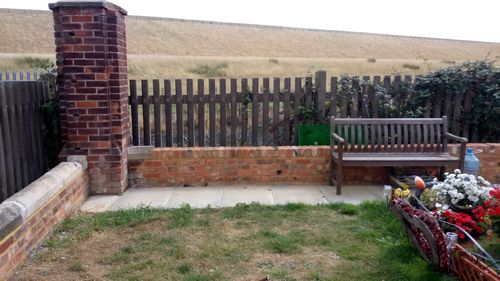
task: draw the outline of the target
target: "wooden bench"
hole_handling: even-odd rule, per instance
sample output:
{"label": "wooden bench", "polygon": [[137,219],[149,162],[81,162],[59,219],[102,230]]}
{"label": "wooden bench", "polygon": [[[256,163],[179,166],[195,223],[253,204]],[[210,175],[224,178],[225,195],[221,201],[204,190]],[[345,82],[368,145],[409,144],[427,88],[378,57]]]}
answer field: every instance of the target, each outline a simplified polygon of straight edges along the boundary
{"label": "wooden bench", "polygon": [[[463,170],[465,152],[467,139],[453,135],[447,132],[447,116],[440,118],[339,118],[331,117],[330,180],[330,185],[336,185],[337,195],[341,195],[343,166],[439,166],[441,178],[447,166],[456,166]],[[453,140],[461,143],[460,150],[460,157],[451,156],[448,152],[448,140]]]}

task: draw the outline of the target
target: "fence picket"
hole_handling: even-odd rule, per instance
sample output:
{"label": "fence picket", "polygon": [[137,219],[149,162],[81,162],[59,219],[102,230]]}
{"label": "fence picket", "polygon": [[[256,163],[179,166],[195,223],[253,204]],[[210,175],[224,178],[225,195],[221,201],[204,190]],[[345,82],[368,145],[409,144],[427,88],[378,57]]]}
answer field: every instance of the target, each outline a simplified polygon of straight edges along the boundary
{"label": "fence picket", "polygon": [[[9,141],[7,111],[7,106],[5,102],[5,97],[4,84],[0,82],[0,202],[1,202],[8,198],[9,194],[8,190],[8,186],[10,186],[10,181],[8,178],[8,173],[9,173],[9,177],[13,174],[8,172],[7,173],[7,168],[10,164],[7,156],[9,149],[3,149],[7,147],[7,142]],[[12,168],[12,166],[9,167]]]}
{"label": "fence picket", "polygon": [[205,146],[205,111],[204,92],[204,80],[202,79],[198,79],[198,146],[203,147]]}
{"label": "fence picket", "polygon": [[179,79],[175,79],[176,101],[176,133],[177,147],[183,147],[184,145],[183,119],[183,104],[182,85],[182,81]]}
{"label": "fence picket", "polygon": [[[284,134],[283,145],[290,145],[290,107],[291,79],[289,78],[285,78],[284,85],[284,107],[283,111],[284,115],[283,120],[284,118]],[[326,80],[326,73],[325,75],[325,82]],[[324,100],[323,103],[324,105]]]}
{"label": "fence picket", "polygon": [[250,102],[249,98],[250,92],[248,88],[248,81],[245,77],[241,81],[241,92],[244,93],[242,98],[244,99],[243,104],[241,108],[242,127],[241,130],[241,145],[244,146],[249,145],[247,144],[248,132],[248,105]]}
{"label": "fence picket", "polygon": [[279,146],[279,116],[280,102],[279,98],[280,94],[280,78],[274,78],[273,83],[273,129],[274,127],[273,134],[273,145],[277,146],[278,144]]}
{"label": "fence picket", "polygon": [[293,145],[298,145],[298,129],[300,121],[299,117],[300,113],[300,99],[302,91],[302,80],[300,77],[296,77],[294,82],[295,86],[294,94],[293,96],[294,110],[293,129],[294,133],[293,140]]}
{"label": "fence picket", "polygon": [[259,107],[259,102],[258,97],[259,97],[258,93],[259,89],[259,79],[257,78],[253,78],[252,81],[252,131],[251,129],[252,137],[252,144],[253,146],[257,146],[259,145],[258,140],[259,118],[258,119]]}
{"label": "fence picket", "polygon": [[269,86],[270,86],[269,82],[269,78],[264,78],[263,81],[263,91],[262,110],[263,118],[262,120],[263,124],[262,128],[263,138],[263,145],[269,145],[269,95],[270,91]]}
{"label": "fence picket", "polygon": [[193,80],[191,79],[187,79],[186,83],[187,99],[187,109],[188,131],[188,147],[194,147],[194,101],[193,84]]}
{"label": "fence picket", "polygon": [[221,98],[220,109],[220,146],[226,146],[227,141],[226,137],[227,127],[226,104],[226,83],[225,79],[221,79],[219,89]]}
{"label": "fence picket", "polygon": [[145,146],[151,145],[150,124],[150,120],[149,115],[150,117],[149,105],[148,84],[148,80],[141,80],[142,103],[143,115],[143,127],[144,133],[143,131],[144,138],[143,142]]}
{"label": "fence picket", "polygon": [[315,74],[315,85],[317,93],[317,104],[318,116],[322,119],[325,114],[325,110],[326,88],[326,71],[317,71]]}
{"label": "fence picket", "polygon": [[357,118],[358,117],[359,107],[359,77],[355,76],[354,78],[353,76],[352,89],[352,95],[351,102],[352,100],[351,109],[351,115],[349,115],[353,118]]}
{"label": "fence picket", "polygon": [[330,90],[331,94],[330,99],[330,110],[331,116],[337,117],[337,77],[331,77],[330,84]]}
{"label": "fence picket", "polygon": [[154,115],[154,136],[155,146],[157,147],[161,147],[162,140],[161,127],[161,114],[160,95],[160,91],[159,80],[154,78],[153,83],[153,93]]}
{"label": "fence picket", "polygon": [[209,145],[213,147],[215,146],[215,139],[216,127],[215,118],[216,114],[215,109],[216,111],[215,94],[215,80],[213,79],[209,79]]}
{"label": "fence picket", "polygon": [[138,110],[137,89],[136,80],[131,80],[129,81],[130,89],[130,99],[131,113],[131,117],[132,125],[131,123],[132,133],[132,143],[135,147],[139,145],[139,129]]}
{"label": "fence picket", "polygon": [[230,121],[231,129],[231,137],[230,135],[231,146],[236,146],[237,144],[236,135],[237,137],[237,80],[235,79],[231,79],[230,83],[231,99],[231,123]]}
{"label": "fence picket", "polygon": [[172,123],[172,103],[171,88],[171,84],[170,80],[164,80],[164,91],[165,121],[166,143],[166,147],[171,147],[173,146],[172,137],[172,130],[173,132]]}

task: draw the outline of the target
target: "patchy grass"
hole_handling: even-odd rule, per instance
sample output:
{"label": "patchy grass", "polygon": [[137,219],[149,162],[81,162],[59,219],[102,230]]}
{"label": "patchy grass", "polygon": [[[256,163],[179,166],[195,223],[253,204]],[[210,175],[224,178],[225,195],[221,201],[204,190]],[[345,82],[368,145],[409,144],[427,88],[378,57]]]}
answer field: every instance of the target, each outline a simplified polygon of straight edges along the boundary
{"label": "patchy grass", "polygon": [[412,64],[406,63],[404,65],[403,63],[403,68],[407,69],[416,70],[420,69],[420,66],[416,64]]}
{"label": "patchy grass", "polygon": [[226,76],[226,72],[223,70],[228,67],[227,63],[223,62],[215,65],[202,64],[188,70],[188,72],[190,72],[199,75],[203,77],[211,78],[212,77],[222,77]]}
{"label": "patchy grass", "polygon": [[146,208],[92,215],[77,215],[65,221],[27,264],[18,269],[11,280],[225,280],[260,280],[266,276],[276,280],[454,280],[427,265],[410,245],[400,224],[382,202],[368,202],[358,206],[343,204],[312,206],[300,204],[290,204],[282,206],[264,206],[257,204],[240,204],[233,208],[221,209],[193,209],[188,206],[173,210],[162,210]]}

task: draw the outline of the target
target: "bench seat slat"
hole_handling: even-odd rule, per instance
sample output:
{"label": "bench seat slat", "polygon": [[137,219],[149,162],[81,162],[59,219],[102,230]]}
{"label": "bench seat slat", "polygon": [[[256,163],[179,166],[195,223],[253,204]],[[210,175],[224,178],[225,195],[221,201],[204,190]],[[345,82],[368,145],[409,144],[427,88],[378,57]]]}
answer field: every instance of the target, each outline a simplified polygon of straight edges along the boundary
{"label": "bench seat slat", "polygon": [[[344,153],[343,158],[342,165],[347,166],[394,166],[399,165],[422,166],[435,166],[452,164],[459,162],[459,158],[447,155],[448,154],[437,154],[431,153],[414,155],[416,154],[391,154],[377,153],[373,154],[353,153]],[[338,161],[338,155],[333,152],[332,157],[334,161]]]}

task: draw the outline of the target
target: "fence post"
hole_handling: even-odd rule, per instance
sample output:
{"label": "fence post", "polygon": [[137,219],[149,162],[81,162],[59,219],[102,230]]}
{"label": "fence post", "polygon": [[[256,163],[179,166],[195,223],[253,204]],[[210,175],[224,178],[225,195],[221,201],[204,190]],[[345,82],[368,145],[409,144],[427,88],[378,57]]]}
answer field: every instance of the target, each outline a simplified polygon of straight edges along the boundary
{"label": "fence post", "polygon": [[48,5],[53,12],[56,50],[56,60],[58,68],[61,124],[65,145],[60,155],[61,161],[72,155],[87,155],[90,178],[90,193],[95,194],[113,194],[123,192],[127,186],[127,149],[130,137],[130,122],[128,112],[128,94],[125,17],[128,13],[121,8],[106,1],[73,1],[61,1]]}

